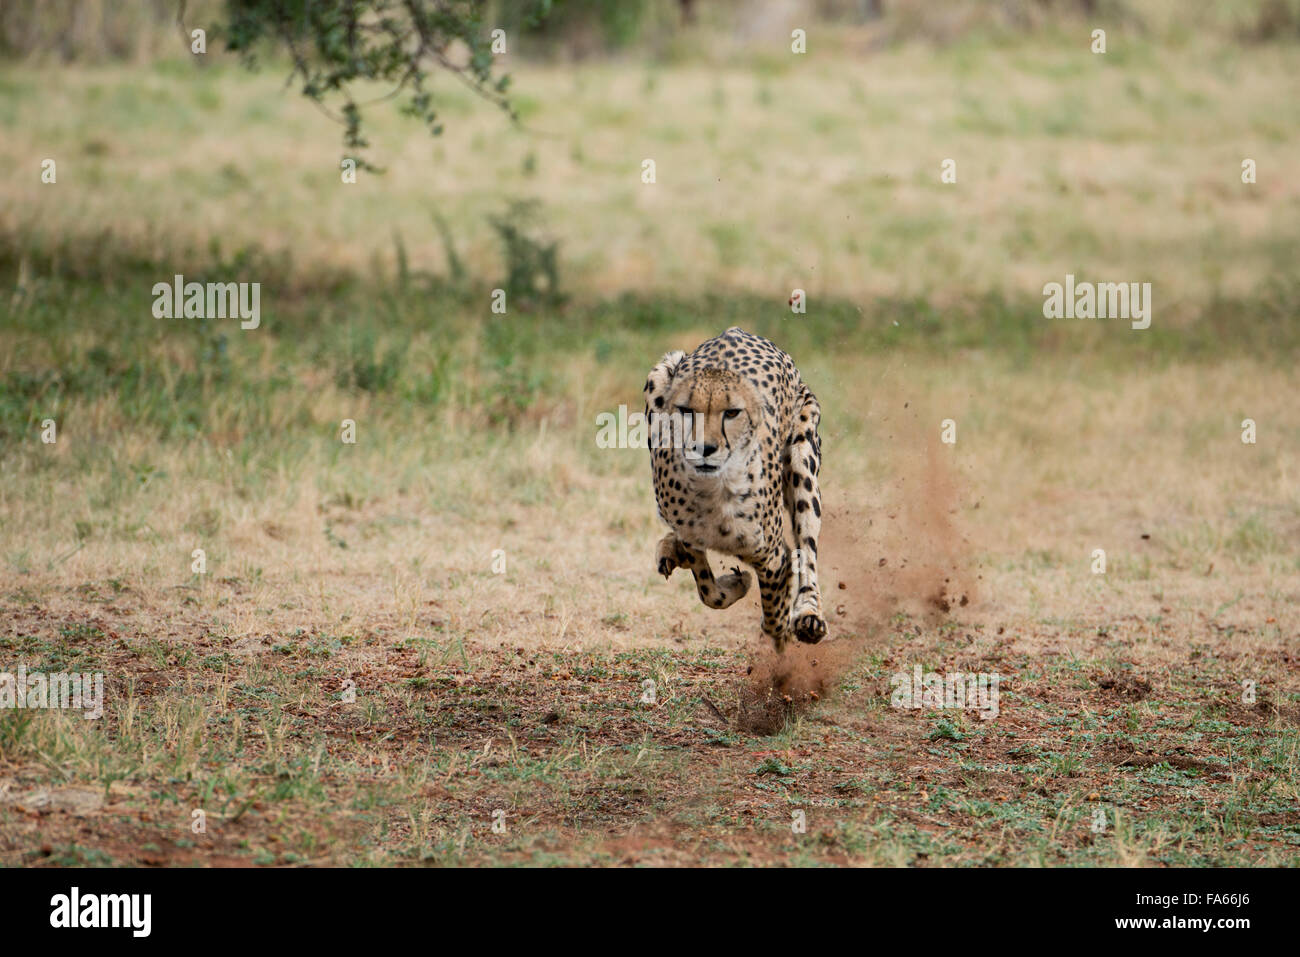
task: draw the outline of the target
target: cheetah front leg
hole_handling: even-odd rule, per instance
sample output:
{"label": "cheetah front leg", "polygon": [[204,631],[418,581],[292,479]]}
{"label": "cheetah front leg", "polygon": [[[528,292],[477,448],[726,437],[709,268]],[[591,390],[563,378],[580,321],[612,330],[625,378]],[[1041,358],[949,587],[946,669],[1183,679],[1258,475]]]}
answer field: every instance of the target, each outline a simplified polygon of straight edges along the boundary
{"label": "cheetah front leg", "polygon": [[790,636],[790,620],[793,564],[791,551],[783,544],[764,556],[758,558],[752,563],[757,571],[763,612],[762,629],[764,634],[771,639],[778,654],[782,652]]}
{"label": "cheetah front leg", "polygon": [[795,542],[792,627],[798,640],[808,643],[817,643],[827,634],[827,625],[823,615],[817,572],[817,547],[821,524],[821,507],[818,477],[820,462],[820,441],[818,431],[820,419],[820,406],[814,395],[805,387],[788,449],[789,467],[786,473],[785,501],[791,517]]}
{"label": "cheetah front leg", "polygon": [[708,607],[720,610],[728,607],[747,594],[751,581],[750,574],[735,567],[731,573],[715,579],[706,552],[691,548],[680,541],[675,534],[670,532],[658,544],[658,572],[667,579],[677,567],[686,568],[692,572],[700,599]]}

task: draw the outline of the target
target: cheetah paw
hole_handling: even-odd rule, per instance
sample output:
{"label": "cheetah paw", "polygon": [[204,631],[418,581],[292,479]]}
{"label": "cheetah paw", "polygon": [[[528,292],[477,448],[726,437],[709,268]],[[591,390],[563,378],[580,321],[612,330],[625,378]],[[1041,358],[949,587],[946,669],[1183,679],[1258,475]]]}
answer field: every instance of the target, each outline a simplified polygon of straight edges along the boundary
{"label": "cheetah paw", "polygon": [[801,642],[812,644],[820,642],[827,635],[827,623],[819,614],[806,614],[795,617],[793,630],[797,639]]}
{"label": "cheetah paw", "polygon": [[659,542],[657,560],[657,572],[667,580],[677,568],[686,566],[688,562],[674,536],[669,535]]}
{"label": "cheetah paw", "polygon": [[752,577],[749,572],[733,566],[731,574],[719,577],[716,581],[725,602],[717,607],[725,608],[742,598],[748,593],[752,582]]}

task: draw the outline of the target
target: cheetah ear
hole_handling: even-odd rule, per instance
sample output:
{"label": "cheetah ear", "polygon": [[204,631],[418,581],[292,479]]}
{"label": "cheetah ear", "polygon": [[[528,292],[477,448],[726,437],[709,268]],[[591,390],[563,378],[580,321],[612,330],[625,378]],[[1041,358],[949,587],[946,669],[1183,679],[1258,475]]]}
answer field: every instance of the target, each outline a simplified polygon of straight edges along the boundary
{"label": "cheetah ear", "polygon": [[685,354],[680,349],[665,354],[662,360],[649,373],[645,387],[646,405],[649,413],[662,409],[669,387]]}

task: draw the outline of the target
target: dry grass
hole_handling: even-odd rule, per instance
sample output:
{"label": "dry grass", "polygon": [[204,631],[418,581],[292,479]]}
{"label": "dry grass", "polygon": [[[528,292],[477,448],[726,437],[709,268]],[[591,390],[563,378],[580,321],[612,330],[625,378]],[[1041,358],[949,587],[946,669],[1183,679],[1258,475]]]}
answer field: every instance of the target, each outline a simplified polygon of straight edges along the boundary
{"label": "dry grass", "polygon": [[[703,609],[683,580],[662,584],[648,559],[656,536],[642,452],[595,450],[592,427],[542,428],[461,453],[407,442],[312,454],[248,492],[205,446],[150,454],[160,475],[125,491],[112,512],[115,529],[93,530],[79,548],[68,526],[106,515],[77,501],[78,481],[5,483],[3,553],[16,586],[2,598],[6,651],[108,672],[111,707],[102,724],[44,712],[5,750],[10,809],[0,813],[0,851],[9,862],[592,863],[1282,863],[1295,857],[1297,766],[1300,507],[1292,484],[1297,444],[1243,446],[1214,398],[1242,369],[1177,370],[1069,378],[1058,368],[994,378],[980,361],[823,360],[808,372],[827,392],[828,582],[835,640],[824,646],[829,696],[772,741],[717,720],[736,722],[745,664],[762,648],[751,598],[722,614]],[[933,670],[1003,673],[1003,714],[987,728],[951,713],[890,711],[888,676],[921,663]],[[1256,371],[1243,400],[1261,423],[1285,420],[1285,375]],[[957,447],[933,447],[939,415],[959,421]],[[1135,675],[1149,690],[1132,699],[1102,679]],[[190,548],[208,549],[208,575],[189,575]],[[932,601],[950,576],[951,612],[938,613]],[[1105,576],[1088,571],[1095,546],[1109,552]],[[189,834],[190,812],[209,813],[207,833]],[[639,703],[646,678],[657,683],[659,705]],[[1244,679],[1260,688],[1257,705],[1240,703]],[[807,835],[789,833],[793,810],[808,817]],[[491,832],[494,811],[507,811],[508,833]],[[505,574],[491,571],[496,548],[506,552]],[[357,683],[357,703],[340,700],[347,680]],[[1111,830],[1090,830],[1098,806]],[[948,726],[956,740],[929,740]]]}
{"label": "dry grass", "polygon": [[[645,555],[657,526],[641,451],[596,448],[595,411],[625,403],[635,408],[639,378],[606,395],[594,360],[577,357],[569,396],[555,396],[555,406],[582,409],[568,423],[549,419],[508,439],[411,442],[400,428],[374,437],[367,410],[333,388],[316,395],[316,440],[299,460],[249,474],[228,450],[204,445],[158,446],[146,433],[120,435],[107,462],[88,477],[80,466],[95,460],[72,429],[56,447],[31,447],[9,463],[16,474],[0,492],[6,518],[0,551],[27,591],[64,590],[111,575],[140,588],[153,581],[156,600],[187,584],[220,631],[241,636],[262,627],[248,613],[211,607],[213,578],[258,578],[246,600],[259,607],[278,595],[264,627],[301,628],[304,614],[318,627],[342,628],[347,621],[416,628],[419,608],[432,598],[453,598],[470,622],[500,603],[506,587],[516,610],[540,610],[557,601],[591,602],[652,620],[666,602]],[[1244,588],[1253,598],[1239,611],[1287,617],[1300,583],[1300,502],[1294,481],[1300,438],[1288,418],[1290,373],[1241,362],[1120,372],[1067,361],[1009,376],[997,360],[972,355],[950,360],[822,357],[802,365],[825,405],[826,487],[855,510],[849,521],[872,521],[864,551],[903,544],[885,537],[891,512],[914,529],[942,517],[961,531],[963,557],[999,579],[985,599],[1000,612],[1073,614],[1106,598],[1151,610],[1176,598],[1209,610]],[[598,616],[577,614],[556,638],[582,647],[620,637],[599,626]],[[678,600],[676,621],[693,628],[754,619],[753,607],[718,615]],[[330,438],[332,424],[350,415],[361,422],[358,446],[342,446]],[[957,422],[957,444],[926,451],[948,417]],[[190,578],[190,551],[208,550],[209,579]],[[1249,415],[1259,426],[1258,444],[1242,444],[1240,420]],[[1107,549],[1107,576],[1090,573],[1093,548]],[[507,552],[507,576],[491,575],[492,552]],[[943,501],[919,497],[941,480]]]}
{"label": "dry grass", "polygon": [[[57,186],[12,177],[0,185],[1,260],[18,280],[0,302],[0,666],[104,671],[110,692],[102,721],[50,711],[0,714],[0,861],[7,863],[430,863],[1293,864],[1300,737],[1300,436],[1289,356],[1287,301],[1265,290],[1292,271],[1296,246],[1295,104],[1281,95],[1297,54],[1287,47],[1159,49],[1119,35],[1104,62],[1047,37],[1012,48],[963,46],[705,67],[520,68],[527,132],[452,97],[448,140],[434,144],[376,113],[375,156],[390,172],[348,188],[336,182],[337,132],[268,77],[171,67],[0,73],[0,164],[20,171],[57,156]],[[596,413],[639,403],[643,373],[666,348],[692,347],[725,324],[712,308],[788,345],[825,407],[826,571],[833,640],[789,664],[763,661],[754,597],[721,614],[703,609],[681,577],[665,585],[650,564],[657,531],[644,452],[596,448]],[[486,320],[480,289],[500,273],[485,215],[500,210],[504,193],[541,197],[561,246],[570,306]],[[264,327],[253,335],[153,321],[146,291],[173,272],[237,269],[230,253],[250,243],[293,251],[294,268],[267,268]],[[1064,272],[1155,283],[1157,312],[1150,336],[1116,325],[1014,326]],[[999,719],[889,708],[889,676],[915,666],[1004,675]],[[747,721],[749,666],[796,669],[806,691],[763,730]],[[463,288],[419,275],[445,270],[432,210],[446,216],[471,279]],[[373,279],[313,290],[313,277],[374,262]],[[393,289],[392,233],[403,235],[415,280]],[[813,295],[809,315],[782,319],[779,307],[796,284]],[[924,338],[927,323],[945,333],[966,322],[990,337]],[[107,229],[102,260],[72,242]],[[959,185],[937,183],[943,157],[959,158]],[[775,301],[778,311],[745,310],[741,289]],[[1243,155],[1259,161],[1260,184],[1239,184]],[[57,445],[36,440],[44,416],[59,420]],[[642,157],[657,159],[659,183],[639,184]],[[338,442],[343,418],[358,422],[357,445]],[[956,421],[956,445],[937,442],[943,419]],[[1242,419],[1257,422],[1258,444],[1241,443]],[[917,337],[884,339],[898,321]]]}
{"label": "dry grass", "polygon": [[[346,187],[339,179],[339,130],[270,73],[251,78],[230,65],[198,71],[186,62],[147,73],[119,68],[6,71],[0,163],[33,175],[10,177],[0,189],[4,226],[57,235],[104,223],[159,250],[216,237],[227,251],[256,243],[314,263],[369,269],[375,256],[391,261],[394,232],[404,237],[414,267],[442,271],[445,257],[431,215],[443,214],[473,275],[493,276],[500,267],[487,219],[513,194],[540,199],[561,244],[572,290],[587,298],[634,290],[761,290],[781,301],[797,286],[816,298],[924,295],[939,303],[990,289],[1039,297],[1043,284],[1075,271],[1095,280],[1152,281],[1162,322],[1180,322],[1213,291],[1247,295],[1295,262],[1300,174],[1293,145],[1300,114],[1284,90],[1297,65],[1295,48],[1199,44],[1171,50],[1120,32],[1102,57],[1065,37],[1047,36],[1012,48],[903,49],[854,57],[809,54],[713,68],[516,67],[524,130],[459,91],[446,90],[448,132],[438,142],[380,110],[373,111],[373,157],[388,173]],[[35,171],[47,156],[61,163],[59,184],[43,188]],[[1258,163],[1258,184],[1240,183],[1241,162],[1248,156]],[[940,162],[957,160],[958,184],[940,184]],[[640,183],[641,162],[656,161],[658,183]]]}

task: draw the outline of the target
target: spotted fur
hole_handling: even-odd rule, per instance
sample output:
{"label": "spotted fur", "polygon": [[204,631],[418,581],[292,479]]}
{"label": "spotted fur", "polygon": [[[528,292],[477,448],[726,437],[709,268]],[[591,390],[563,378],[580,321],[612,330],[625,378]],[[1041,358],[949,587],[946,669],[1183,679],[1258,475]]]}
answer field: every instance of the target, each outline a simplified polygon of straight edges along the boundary
{"label": "spotted fur", "polygon": [[671,351],[649,374],[645,387],[647,416],[679,414],[694,427],[682,433],[682,441],[651,441],[652,474],[659,515],[671,530],[658,544],[658,571],[667,579],[677,567],[692,571],[701,601],[711,608],[724,609],[747,594],[752,576],[738,567],[722,577],[714,577],[706,551],[710,549],[734,556],[757,574],[763,610],[763,631],[780,651],[791,637],[813,644],[827,634],[817,576],[817,545],[821,525],[819,404],[790,357],[770,341],[734,326],[689,354]]}

